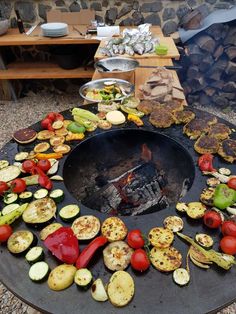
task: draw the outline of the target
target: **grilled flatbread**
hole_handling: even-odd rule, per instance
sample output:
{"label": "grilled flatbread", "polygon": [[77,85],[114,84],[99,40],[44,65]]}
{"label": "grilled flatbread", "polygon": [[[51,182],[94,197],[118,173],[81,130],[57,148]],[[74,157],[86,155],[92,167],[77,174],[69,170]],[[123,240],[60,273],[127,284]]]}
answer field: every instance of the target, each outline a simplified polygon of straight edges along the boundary
{"label": "grilled flatbread", "polygon": [[209,131],[208,135],[211,136],[212,136],[220,140],[223,140],[228,138],[231,133],[231,129],[226,125],[222,123],[217,123],[213,125],[212,125]]}
{"label": "grilled flatbread", "polygon": [[226,139],[221,143],[219,148],[218,153],[224,159],[229,162],[232,163],[236,160],[236,140],[228,139]]}
{"label": "grilled flatbread", "polygon": [[195,118],[195,113],[189,110],[184,110],[180,111],[175,111],[174,114],[174,119],[176,124],[180,124],[183,123],[185,124],[189,122]]}
{"label": "grilled flatbread", "polygon": [[212,137],[208,135],[201,135],[197,140],[194,145],[194,149],[200,154],[207,154],[205,153],[213,154],[218,152],[219,146],[220,143],[218,139],[214,137]]}
{"label": "grilled flatbread", "polygon": [[202,119],[195,118],[185,125],[184,125],[183,129],[183,133],[185,134],[192,139],[196,139],[202,135],[203,133],[207,133],[209,129],[209,125]]}
{"label": "grilled flatbread", "polygon": [[158,128],[167,128],[171,126],[174,122],[174,120],[173,116],[168,110],[164,109],[160,109],[152,112],[149,118],[149,122],[153,125]]}
{"label": "grilled flatbread", "polygon": [[181,266],[182,260],[182,256],[180,252],[176,249],[174,247],[170,247],[161,249],[159,248],[153,247],[150,253],[150,260],[153,266],[160,271],[167,272],[173,271]]}
{"label": "grilled flatbread", "polygon": [[154,247],[161,248],[166,248],[170,246],[174,239],[174,235],[172,231],[168,229],[160,227],[156,227],[156,228],[151,229],[148,236],[150,242]]}
{"label": "grilled flatbread", "polygon": [[111,242],[122,240],[126,237],[128,231],[127,228],[124,223],[120,218],[116,217],[108,217],[102,224],[101,231],[103,236],[107,237],[108,241]]}

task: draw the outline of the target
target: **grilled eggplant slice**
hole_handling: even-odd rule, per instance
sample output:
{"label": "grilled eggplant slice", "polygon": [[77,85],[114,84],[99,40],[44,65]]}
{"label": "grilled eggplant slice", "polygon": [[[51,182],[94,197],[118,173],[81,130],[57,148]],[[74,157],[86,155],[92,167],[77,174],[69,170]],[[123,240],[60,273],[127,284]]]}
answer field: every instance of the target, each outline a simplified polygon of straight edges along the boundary
{"label": "grilled eggplant slice", "polygon": [[186,212],[189,217],[193,219],[198,219],[203,217],[206,210],[206,206],[200,202],[191,202],[188,204],[188,208]]}
{"label": "grilled eggplant slice", "polygon": [[195,239],[197,243],[206,249],[210,249],[213,246],[214,242],[212,237],[208,235],[203,233],[198,233],[200,234],[196,234]]}
{"label": "grilled eggplant slice", "polygon": [[177,232],[182,230],[184,226],[183,220],[180,217],[176,216],[169,216],[164,219],[164,227],[172,231],[173,232]]}
{"label": "grilled eggplant slice", "polygon": [[92,215],[88,215],[77,218],[72,225],[72,229],[78,240],[88,240],[92,239],[99,233],[100,229],[100,222],[98,218]]}
{"label": "grilled eggplant slice", "polygon": [[108,269],[113,270],[111,271],[123,270],[128,267],[128,266],[130,262],[132,253],[133,253],[133,249],[129,247],[127,243],[123,241],[117,241],[110,243],[103,251],[104,263]]}
{"label": "grilled eggplant slice", "polygon": [[62,224],[58,223],[53,223],[49,225],[42,229],[40,233],[40,239],[44,241],[47,237],[47,236],[51,234],[57,230],[62,227]]}
{"label": "grilled eggplant slice", "polygon": [[213,204],[214,206],[213,201],[215,190],[215,188],[211,187],[207,188],[206,188],[202,190],[202,192],[200,196],[200,201],[204,204],[208,206],[213,206]]}
{"label": "grilled eggplant slice", "polygon": [[30,203],[27,208],[24,212],[22,216],[25,223],[32,224],[42,224],[48,222],[55,217],[57,208],[55,203],[51,198],[47,197],[37,200],[36,200]]}
{"label": "grilled eggplant slice", "polygon": [[21,230],[14,232],[9,238],[7,242],[7,247],[9,251],[13,254],[19,255],[23,253],[26,253],[30,248],[36,244],[37,240],[36,236],[31,232],[28,230]]}

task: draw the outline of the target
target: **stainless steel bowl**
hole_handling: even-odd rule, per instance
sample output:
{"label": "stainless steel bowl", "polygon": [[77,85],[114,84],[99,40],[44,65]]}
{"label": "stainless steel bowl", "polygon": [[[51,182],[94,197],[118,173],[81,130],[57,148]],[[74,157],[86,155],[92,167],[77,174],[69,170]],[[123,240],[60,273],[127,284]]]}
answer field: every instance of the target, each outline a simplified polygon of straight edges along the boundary
{"label": "stainless steel bowl", "polygon": [[114,99],[113,101],[120,101],[127,97],[131,96],[133,94],[134,90],[134,85],[127,81],[119,79],[111,78],[108,78],[104,79],[100,79],[91,81],[87,83],[80,87],[79,92],[81,97],[83,97],[86,101],[91,102],[99,102],[99,100],[96,100],[86,97],[86,94],[88,90],[96,89],[100,89],[104,88],[104,82],[115,82],[121,87],[125,90],[127,95],[118,99]]}
{"label": "stainless steel bowl", "polygon": [[[124,79],[130,81],[136,68],[139,66],[139,62],[136,60],[131,58],[121,57],[111,57],[109,58],[105,58],[100,60],[95,63],[95,68],[100,74],[103,77]],[[104,69],[100,66],[98,65],[102,65],[110,71],[104,71]]]}

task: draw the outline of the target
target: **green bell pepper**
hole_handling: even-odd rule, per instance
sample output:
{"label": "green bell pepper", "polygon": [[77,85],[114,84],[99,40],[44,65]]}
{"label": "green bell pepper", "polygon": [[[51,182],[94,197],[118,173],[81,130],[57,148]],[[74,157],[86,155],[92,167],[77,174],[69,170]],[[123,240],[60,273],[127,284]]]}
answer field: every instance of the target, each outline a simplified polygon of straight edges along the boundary
{"label": "green bell pepper", "polygon": [[220,209],[225,209],[233,204],[234,204],[236,196],[236,191],[230,188],[225,184],[220,184],[216,187],[213,200],[214,206]]}

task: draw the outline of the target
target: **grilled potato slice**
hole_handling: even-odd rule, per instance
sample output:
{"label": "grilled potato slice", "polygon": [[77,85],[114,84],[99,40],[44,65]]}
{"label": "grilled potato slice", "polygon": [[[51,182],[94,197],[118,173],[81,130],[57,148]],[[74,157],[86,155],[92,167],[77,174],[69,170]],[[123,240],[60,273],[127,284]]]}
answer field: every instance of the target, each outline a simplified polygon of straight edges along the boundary
{"label": "grilled potato slice", "polygon": [[206,188],[202,190],[202,192],[200,196],[200,201],[204,204],[208,206],[213,206],[213,204],[214,206],[213,201],[215,190],[215,188],[211,187],[207,188]]}
{"label": "grilled potato slice", "polygon": [[150,260],[153,266],[160,271],[164,272],[168,272],[173,271],[181,266],[182,260],[182,256],[180,252],[176,249],[174,247],[170,247],[161,249],[159,248],[153,247],[150,253]]}
{"label": "grilled potato slice", "polygon": [[41,140],[45,140],[49,139],[54,136],[54,131],[45,130],[41,130],[43,131],[38,132],[37,137],[37,139]]}
{"label": "grilled potato slice", "polygon": [[168,229],[160,227],[156,227],[152,229],[151,229],[148,236],[150,242],[154,247],[159,248],[165,248],[170,247],[170,246],[174,239],[174,235],[172,231]]}
{"label": "grilled potato slice", "polygon": [[135,290],[134,282],[133,279],[130,274],[124,271],[117,271],[111,276],[107,289],[108,296],[110,301],[113,305],[118,307],[122,307],[126,305],[132,300]]}
{"label": "grilled potato slice", "polygon": [[34,152],[37,153],[41,153],[46,151],[50,148],[50,144],[46,142],[42,142],[38,144],[34,147]]}
{"label": "grilled potato slice", "polygon": [[163,224],[164,222],[164,227],[172,231],[173,232],[178,232],[182,230],[184,225],[183,221],[180,217],[176,216],[169,216],[165,218]]}
{"label": "grilled potato slice", "polygon": [[132,253],[133,253],[133,249],[129,247],[127,243],[123,241],[117,241],[110,243],[103,251],[104,263],[108,269],[113,270],[111,271],[123,270],[128,267],[128,266],[130,262]]}
{"label": "grilled potato slice", "polygon": [[193,219],[198,219],[203,217],[206,210],[206,209],[205,205],[200,202],[190,202],[189,204],[188,202],[188,207],[186,212],[189,217]]}
{"label": "grilled potato slice", "polygon": [[92,215],[85,215],[87,216],[82,216],[73,221],[72,227],[71,227],[78,240],[89,240],[93,238],[99,233],[100,229],[100,222],[98,218]]}
{"label": "grilled potato slice", "polygon": [[107,237],[108,241],[111,242],[122,240],[125,238],[128,232],[127,228],[124,223],[120,218],[116,217],[109,217],[104,221],[102,225],[101,230],[103,236]]}

